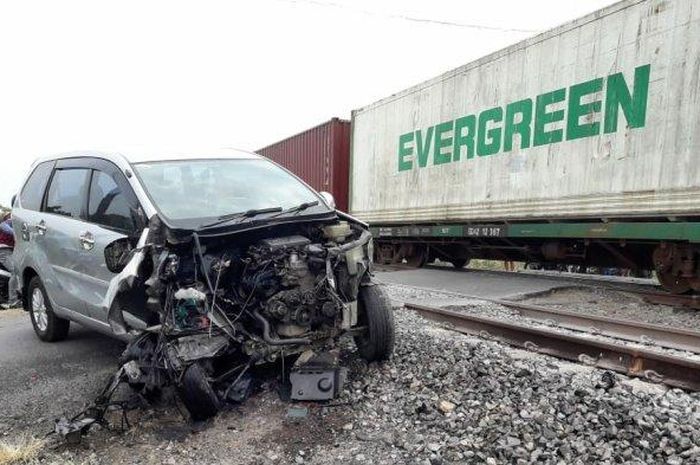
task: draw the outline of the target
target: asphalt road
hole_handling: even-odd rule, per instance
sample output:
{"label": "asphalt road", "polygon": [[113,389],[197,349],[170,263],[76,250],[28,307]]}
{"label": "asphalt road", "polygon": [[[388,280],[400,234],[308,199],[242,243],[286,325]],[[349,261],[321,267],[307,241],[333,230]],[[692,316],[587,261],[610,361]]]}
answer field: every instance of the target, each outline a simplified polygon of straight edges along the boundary
{"label": "asphalt road", "polygon": [[493,298],[509,298],[528,293],[545,292],[553,289],[572,286],[572,283],[549,277],[518,273],[494,272],[468,269],[456,270],[449,268],[442,269],[435,267],[429,268],[411,269],[392,271],[380,271],[375,274],[381,282],[392,284],[398,284],[459,293],[478,297]]}
{"label": "asphalt road", "polygon": [[110,375],[118,366],[118,358],[124,347],[124,343],[85,329],[72,323],[68,339],[64,341],[53,343],[42,342],[35,336],[28,314],[21,310],[7,310],[0,313],[0,435],[7,432],[28,430],[34,432],[48,431],[52,426],[53,419],[63,415],[70,416],[78,412],[97,395]]}

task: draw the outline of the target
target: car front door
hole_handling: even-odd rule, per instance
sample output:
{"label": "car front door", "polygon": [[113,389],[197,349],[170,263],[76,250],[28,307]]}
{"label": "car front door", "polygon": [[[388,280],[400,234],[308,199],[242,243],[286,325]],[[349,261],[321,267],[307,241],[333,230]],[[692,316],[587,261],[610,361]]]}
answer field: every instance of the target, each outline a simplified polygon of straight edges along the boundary
{"label": "car front door", "polygon": [[139,235],[146,223],[136,196],[125,177],[116,166],[104,160],[97,160],[93,165],[90,179],[87,206],[87,220],[80,232],[81,244],[83,251],[85,271],[83,278],[84,302],[91,317],[102,322],[107,322],[107,314],[102,305],[111,280],[119,273],[131,248],[135,245]]}
{"label": "car front door", "polygon": [[84,257],[80,235],[84,228],[85,208],[91,170],[84,165],[84,159],[62,159],[57,162],[49,183],[41,212],[34,220],[34,228],[43,243],[48,270],[38,270],[51,301],[66,310],[76,312],[87,316],[87,309],[83,303],[84,290],[82,275],[84,271]]}

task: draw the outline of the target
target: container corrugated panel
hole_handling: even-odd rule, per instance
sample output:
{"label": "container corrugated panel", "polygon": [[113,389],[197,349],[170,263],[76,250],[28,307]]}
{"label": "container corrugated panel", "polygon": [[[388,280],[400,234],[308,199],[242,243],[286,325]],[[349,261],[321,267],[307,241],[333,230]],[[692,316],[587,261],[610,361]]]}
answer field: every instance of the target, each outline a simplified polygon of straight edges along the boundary
{"label": "container corrugated panel", "polygon": [[338,118],[334,118],[329,121],[261,149],[256,152],[283,166],[298,176],[317,191],[328,191],[334,195],[338,210],[347,211],[348,205],[350,122]]}
{"label": "container corrugated panel", "polygon": [[627,0],[529,39],[353,112],[351,213],[373,224],[507,220],[700,216],[700,10],[697,0]]}

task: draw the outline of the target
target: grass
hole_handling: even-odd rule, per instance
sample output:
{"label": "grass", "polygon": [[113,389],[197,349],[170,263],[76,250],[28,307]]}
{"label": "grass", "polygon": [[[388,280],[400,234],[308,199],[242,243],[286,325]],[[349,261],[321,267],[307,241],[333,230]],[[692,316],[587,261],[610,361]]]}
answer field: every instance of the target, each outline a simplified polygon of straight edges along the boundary
{"label": "grass", "polygon": [[0,465],[30,464],[35,462],[44,445],[44,441],[35,438],[27,437],[21,437],[12,442],[4,441],[0,441]]}

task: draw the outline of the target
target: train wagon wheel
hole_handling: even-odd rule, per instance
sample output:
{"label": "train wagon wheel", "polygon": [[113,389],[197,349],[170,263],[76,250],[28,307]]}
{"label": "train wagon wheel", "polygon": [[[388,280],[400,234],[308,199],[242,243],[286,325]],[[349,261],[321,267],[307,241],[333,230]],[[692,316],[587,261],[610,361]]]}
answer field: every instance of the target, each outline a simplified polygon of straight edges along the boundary
{"label": "train wagon wheel", "polygon": [[392,263],[395,259],[396,253],[395,247],[390,244],[380,244],[375,247],[375,263],[387,265]]}
{"label": "train wagon wheel", "polygon": [[470,259],[466,258],[455,258],[451,260],[450,261],[450,262],[453,266],[454,267],[458,269],[464,268],[470,261]]}
{"label": "train wagon wheel", "polygon": [[427,260],[427,252],[424,246],[413,245],[415,246],[410,246],[404,249],[404,258],[408,266],[418,268],[424,266]]}
{"label": "train wagon wheel", "polygon": [[673,274],[671,270],[660,271],[656,270],[657,278],[664,289],[674,294],[683,294],[689,292],[691,289],[691,285],[688,279],[677,275]]}
{"label": "train wagon wheel", "polygon": [[689,284],[693,291],[697,292],[696,293],[700,291],[700,278],[698,277],[694,277],[692,278],[687,278]]}

